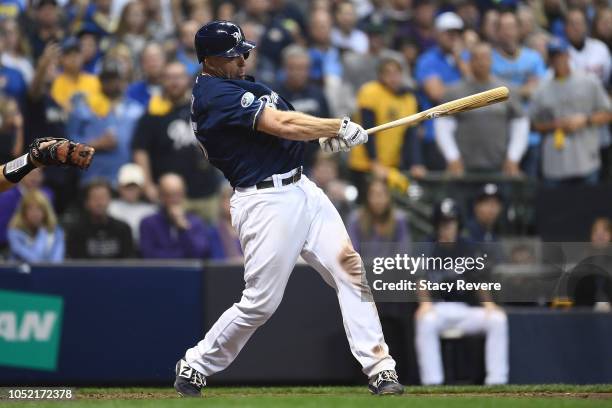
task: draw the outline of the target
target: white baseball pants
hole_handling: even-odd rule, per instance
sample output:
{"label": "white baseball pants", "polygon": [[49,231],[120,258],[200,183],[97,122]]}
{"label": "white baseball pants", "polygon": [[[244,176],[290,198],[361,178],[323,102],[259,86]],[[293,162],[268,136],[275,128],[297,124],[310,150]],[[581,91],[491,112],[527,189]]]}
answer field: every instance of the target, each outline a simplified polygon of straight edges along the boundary
{"label": "white baseball pants", "polygon": [[504,384],[508,382],[509,365],[508,360],[508,327],[506,314],[502,310],[486,311],[484,307],[474,307],[458,302],[439,302],[433,304],[433,308],[415,320],[416,328],[416,348],[422,385],[435,385],[444,383],[442,357],[439,337],[442,332],[450,329],[459,331],[465,334],[475,334],[482,333],[486,334],[485,349],[486,384]]}
{"label": "white baseball pants", "polygon": [[395,369],[395,362],[388,352],[375,304],[362,299],[363,295],[370,296],[370,289],[362,278],[361,258],[353,248],[340,215],[322,190],[304,176],[296,183],[283,186],[280,180],[286,175],[274,175],[275,187],[258,190],[254,188],[237,189],[231,199],[232,224],[238,231],[245,258],[245,286],[241,300],[225,311],[200,342],[194,347],[187,350],[185,358],[188,364],[206,376],[219,372],[231,364],[255,330],[270,318],[280,303],[287,283],[299,255],[318,271],[325,281],[336,290],[339,301],[346,333],[352,353],[362,366],[365,374],[370,377],[381,371]]}

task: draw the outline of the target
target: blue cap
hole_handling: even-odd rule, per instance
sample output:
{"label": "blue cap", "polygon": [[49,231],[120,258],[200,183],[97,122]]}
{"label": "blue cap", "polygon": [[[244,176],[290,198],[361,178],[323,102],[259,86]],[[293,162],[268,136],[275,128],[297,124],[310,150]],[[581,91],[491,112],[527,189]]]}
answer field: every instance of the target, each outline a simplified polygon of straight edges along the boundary
{"label": "blue cap", "polygon": [[71,36],[64,39],[61,44],[61,51],[65,54],[74,51],[80,51],[80,43],[78,39],[75,37]]}
{"label": "blue cap", "polygon": [[549,40],[549,41],[547,45],[547,50],[550,55],[563,53],[567,52],[569,46],[566,40],[558,37],[554,37]]}

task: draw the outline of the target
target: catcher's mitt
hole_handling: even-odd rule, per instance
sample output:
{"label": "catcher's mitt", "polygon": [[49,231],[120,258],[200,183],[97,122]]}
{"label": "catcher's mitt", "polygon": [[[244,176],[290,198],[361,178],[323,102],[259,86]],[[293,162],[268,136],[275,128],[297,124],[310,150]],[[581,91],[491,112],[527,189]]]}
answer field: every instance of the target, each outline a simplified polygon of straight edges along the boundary
{"label": "catcher's mitt", "polygon": [[88,168],[91,163],[95,152],[94,148],[88,145],[74,142],[64,138],[57,138],[50,137],[36,139],[29,147],[29,154],[31,159],[36,162],[43,165],[69,166],[84,169]]}

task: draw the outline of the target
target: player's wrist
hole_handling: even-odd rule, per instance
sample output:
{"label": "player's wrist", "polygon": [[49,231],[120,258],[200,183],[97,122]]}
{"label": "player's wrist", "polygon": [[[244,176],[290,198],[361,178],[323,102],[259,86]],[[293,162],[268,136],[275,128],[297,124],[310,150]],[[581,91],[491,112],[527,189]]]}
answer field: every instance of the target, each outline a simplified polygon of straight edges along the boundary
{"label": "player's wrist", "polygon": [[11,182],[15,184],[19,182],[24,177],[34,169],[37,167],[33,161],[28,153],[27,153],[7,163],[6,164],[3,169],[3,174],[6,179]]}

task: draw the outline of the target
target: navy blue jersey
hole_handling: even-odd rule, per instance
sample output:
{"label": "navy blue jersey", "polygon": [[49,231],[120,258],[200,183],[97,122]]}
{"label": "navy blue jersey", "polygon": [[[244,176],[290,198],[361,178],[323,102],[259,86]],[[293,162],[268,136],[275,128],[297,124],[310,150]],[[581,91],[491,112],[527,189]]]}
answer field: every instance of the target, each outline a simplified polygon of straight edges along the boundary
{"label": "navy blue jersey", "polygon": [[292,141],[267,134],[256,130],[257,122],[265,106],[283,110],[294,110],[291,105],[265,85],[245,80],[231,80],[214,77],[202,74],[198,76],[194,85],[192,99],[192,119],[195,135],[204,148],[208,159],[213,165],[222,171],[233,187],[246,187],[251,186],[274,174],[284,173],[302,165],[304,142]]}

